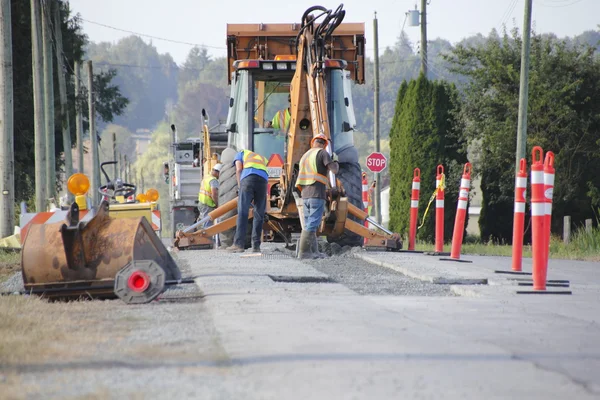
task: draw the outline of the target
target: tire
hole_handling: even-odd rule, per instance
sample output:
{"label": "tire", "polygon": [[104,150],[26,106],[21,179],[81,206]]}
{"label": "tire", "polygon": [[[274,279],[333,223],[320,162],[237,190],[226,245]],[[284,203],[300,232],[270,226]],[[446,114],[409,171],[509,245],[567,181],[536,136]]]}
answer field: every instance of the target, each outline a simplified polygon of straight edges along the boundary
{"label": "tire", "polygon": [[[238,185],[234,166],[232,161],[227,162],[224,162],[219,177],[219,204],[222,205],[231,200],[237,197]],[[220,233],[219,235],[221,246],[225,247],[232,246],[236,230],[235,227]],[[251,229],[249,225],[246,233],[245,248],[251,247]],[[237,208],[228,212],[221,217],[220,220],[224,220],[233,216],[237,216]]]}
{"label": "tire", "polygon": [[[341,182],[345,190],[349,202],[353,205],[363,210],[362,193],[362,184],[361,175],[362,171],[359,162],[345,162],[339,164],[339,170],[337,177]],[[327,237],[328,242],[332,243],[336,243],[343,247],[344,246],[362,246],[364,239],[360,236],[345,230],[341,236],[335,238],[331,237]],[[353,221],[357,221],[357,217],[349,216]]]}

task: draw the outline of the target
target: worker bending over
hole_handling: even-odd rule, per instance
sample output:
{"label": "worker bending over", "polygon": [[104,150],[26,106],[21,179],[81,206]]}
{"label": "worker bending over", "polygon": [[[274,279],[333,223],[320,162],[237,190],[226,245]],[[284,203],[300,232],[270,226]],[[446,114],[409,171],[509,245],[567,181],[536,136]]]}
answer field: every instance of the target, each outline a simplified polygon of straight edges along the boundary
{"label": "worker bending over", "polygon": [[242,150],[236,156],[233,162],[236,169],[236,175],[238,183],[238,210],[236,226],[236,231],[233,243],[227,250],[231,252],[243,252],[245,248],[245,242],[249,210],[251,203],[253,203],[252,248],[253,252],[260,253],[260,247],[262,236],[262,230],[266,205],[268,175],[267,168],[267,159],[260,155],[249,150]]}
{"label": "worker bending over", "polygon": [[[217,163],[219,164],[214,165],[210,174],[202,180],[198,198],[199,203],[198,207],[199,211],[199,221],[218,207],[219,174],[223,164]],[[210,227],[213,223],[210,219],[202,226],[205,228]]]}
{"label": "worker bending over", "polygon": [[298,258],[312,258],[325,257],[325,254],[319,253],[316,233],[321,222],[327,197],[326,193],[328,182],[327,174],[329,170],[335,174],[338,174],[339,166],[335,152],[332,158],[325,149],[329,141],[325,135],[321,134],[311,139],[311,148],[302,157],[300,161],[299,174],[296,183],[297,188],[301,191],[301,195],[303,202],[304,226],[301,235],[299,245]]}

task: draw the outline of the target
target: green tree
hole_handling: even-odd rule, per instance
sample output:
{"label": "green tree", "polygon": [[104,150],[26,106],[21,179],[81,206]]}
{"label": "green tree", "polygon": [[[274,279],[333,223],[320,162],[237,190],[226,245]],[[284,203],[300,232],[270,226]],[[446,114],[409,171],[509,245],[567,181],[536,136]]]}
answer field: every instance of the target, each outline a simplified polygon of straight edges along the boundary
{"label": "green tree", "polygon": [[[34,149],[33,93],[31,47],[31,13],[29,0],[11,0],[13,72],[14,96],[14,117],[15,183],[16,202],[30,200],[34,195],[34,178],[35,174]],[[87,39],[82,31],[79,18],[71,14],[68,1],[57,1],[52,3],[60,8],[60,28],[62,32],[63,46],[62,56],[65,60],[68,76],[66,80],[67,84],[68,111],[71,122],[71,141],[75,145],[75,103],[85,96],[76,96],[74,89],[73,70],[75,61],[82,61],[84,54],[84,47]],[[127,100],[118,96],[118,92],[111,83],[113,76],[94,76],[95,86],[98,86],[97,108],[101,110],[101,118],[111,119],[113,115],[117,115],[122,109],[119,105]],[[62,165],[61,155],[63,151],[62,130],[57,113],[55,120],[55,141],[57,169]],[[58,69],[53,55],[54,71],[55,101],[58,102]],[[59,113],[60,108],[56,105],[55,112]]]}
{"label": "green tree", "polygon": [[[430,81],[421,74],[418,79],[402,83],[398,92],[395,113],[390,134],[391,157],[390,164],[391,183],[390,192],[390,229],[403,233],[408,232],[409,224],[411,191],[414,169],[419,167],[421,174],[419,216],[423,217],[429,198],[435,189],[436,169],[438,164],[443,164],[446,173],[445,210],[445,239],[451,237],[456,207],[458,185],[463,165],[466,161],[466,144],[462,137],[462,129],[457,118],[459,107],[457,88],[445,82]],[[431,210],[422,229],[418,230],[418,238],[431,242],[435,236],[434,206]]]}
{"label": "green tree", "polygon": [[133,165],[132,172],[133,182],[138,188],[138,193],[146,192],[149,188],[154,188],[159,191],[159,206],[161,210],[162,224],[165,228],[162,235],[168,235],[171,233],[166,230],[170,227],[169,220],[169,185],[164,181],[163,168],[163,162],[168,161],[171,141],[170,126],[165,122],[161,122],[155,129],[152,134],[150,143],[146,151],[138,157]]}
{"label": "green tree", "polygon": [[168,99],[177,100],[177,78],[179,69],[169,54],[159,54],[153,45],[145,43],[140,37],[133,35],[119,40],[116,44],[104,43],[89,43],[86,52],[89,58],[93,61],[95,71],[110,73],[110,69],[116,69],[119,73],[114,76],[114,85],[119,87],[124,96],[128,98],[129,102],[125,113],[114,118],[115,123],[126,127],[132,131],[141,128],[151,128],[165,117],[165,105]]}
{"label": "green tree", "polygon": [[[587,195],[591,188],[600,188],[600,177],[596,172],[600,167],[600,142],[597,135],[600,130],[600,115],[597,111],[597,105],[600,101],[600,62],[593,49],[587,45],[572,44],[549,35],[532,34],[529,94],[527,157],[529,164],[532,146],[538,145],[556,154],[555,166],[556,170],[552,227],[554,232],[560,232],[563,215],[571,215],[575,224],[582,223],[584,219],[592,217],[591,198]],[[479,222],[483,238],[509,242],[512,238],[512,219],[513,215],[515,160],[521,42],[519,31],[513,30],[510,36],[505,32],[503,37],[491,36],[483,45],[471,46],[458,45],[447,58],[454,71],[468,78],[465,88],[462,115],[468,137],[480,144],[483,205]]]}

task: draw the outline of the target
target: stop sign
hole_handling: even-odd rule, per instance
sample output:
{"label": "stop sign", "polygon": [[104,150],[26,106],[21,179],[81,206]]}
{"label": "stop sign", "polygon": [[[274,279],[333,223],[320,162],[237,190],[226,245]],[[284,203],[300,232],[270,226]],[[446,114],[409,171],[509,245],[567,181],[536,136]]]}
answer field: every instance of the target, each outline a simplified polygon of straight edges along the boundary
{"label": "stop sign", "polygon": [[384,170],[387,164],[387,160],[385,156],[381,153],[377,152],[373,152],[367,157],[366,162],[367,167],[371,172],[378,173]]}

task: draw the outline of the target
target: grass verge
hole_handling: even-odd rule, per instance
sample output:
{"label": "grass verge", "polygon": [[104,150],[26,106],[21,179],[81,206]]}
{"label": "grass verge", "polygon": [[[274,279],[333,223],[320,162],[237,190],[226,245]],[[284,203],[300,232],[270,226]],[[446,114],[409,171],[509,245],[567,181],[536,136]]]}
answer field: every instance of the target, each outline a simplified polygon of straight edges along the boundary
{"label": "grass verge", "polygon": [[[600,261],[600,228],[595,228],[590,232],[586,232],[585,229],[580,229],[573,234],[570,244],[565,244],[560,237],[552,237],[549,252],[550,258],[590,261]],[[467,237],[461,248],[461,254],[496,256],[512,256],[512,245],[499,244],[490,242],[486,243],[482,243],[478,238]],[[427,251],[433,251],[433,245],[426,243],[416,243],[416,250]],[[525,245],[523,248],[523,257],[532,257],[531,245]],[[445,251],[450,251],[451,243],[445,244]]]}
{"label": "grass verge", "polygon": [[20,271],[20,266],[21,256],[20,252],[17,252],[0,250],[0,283],[3,282],[13,275],[16,272]]}

